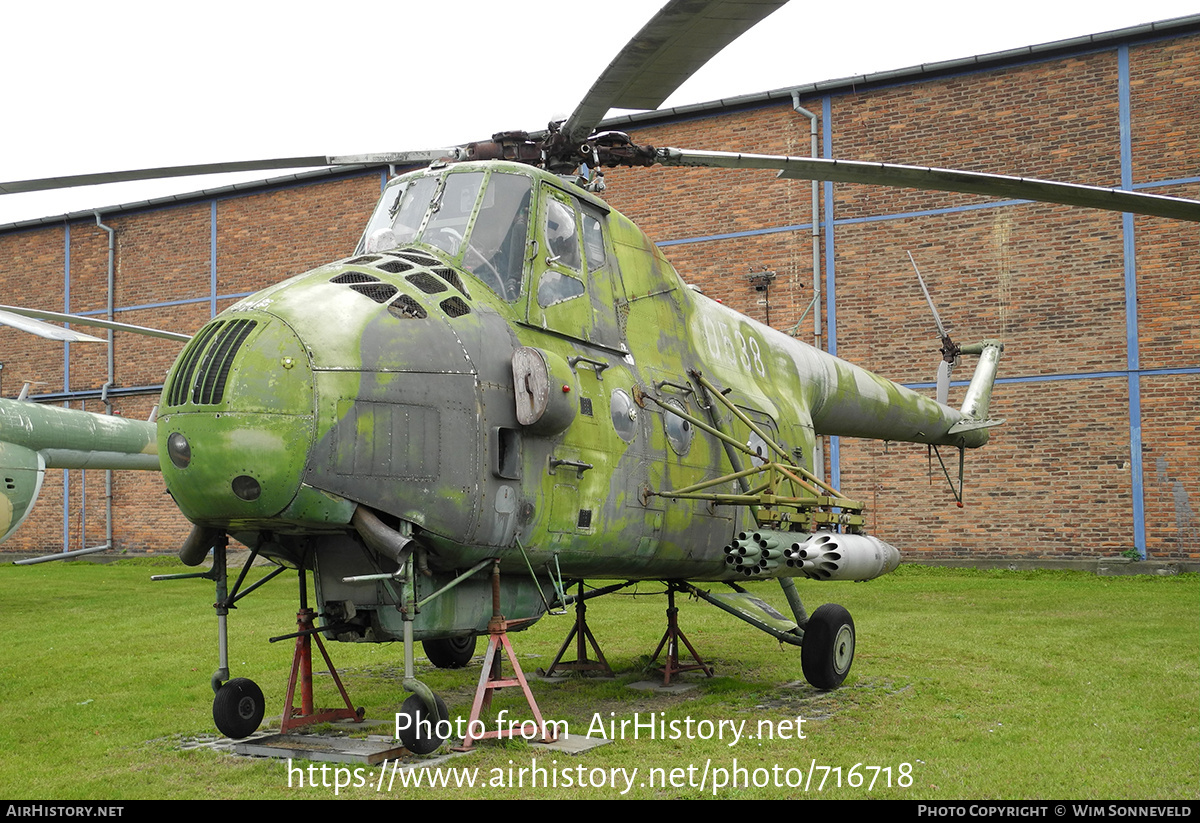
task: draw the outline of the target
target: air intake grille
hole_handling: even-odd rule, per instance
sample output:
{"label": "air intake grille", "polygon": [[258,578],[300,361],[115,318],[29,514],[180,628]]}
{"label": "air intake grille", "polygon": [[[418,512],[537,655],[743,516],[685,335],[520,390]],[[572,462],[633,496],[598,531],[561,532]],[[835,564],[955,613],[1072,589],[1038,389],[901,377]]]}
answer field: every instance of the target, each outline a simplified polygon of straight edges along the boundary
{"label": "air intake grille", "polygon": [[351,286],[352,289],[369,297],[379,303],[384,303],[391,299],[398,291],[395,287],[387,284],[379,283],[372,284],[356,284]]}
{"label": "air intake grille", "polygon": [[470,297],[458,274],[454,269],[446,267],[438,267],[431,270],[435,273],[443,278],[467,298]]}
{"label": "air intake grille", "polygon": [[402,295],[387,307],[390,314],[399,319],[405,320],[410,319],[423,319],[427,317],[427,312],[418,302],[408,295]]}
{"label": "air intake grille", "polygon": [[181,364],[167,393],[169,404],[175,406],[183,405],[189,401],[198,405],[212,405],[221,403],[232,363],[239,349],[256,326],[258,321],[242,319],[227,322],[218,320],[205,327],[188,346],[181,359]]}
{"label": "air intake grille", "polygon": [[441,309],[450,317],[459,317],[470,313],[470,307],[460,298],[456,296],[442,301],[440,305]]}
{"label": "air intake grille", "polygon": [[419,272],[407,276],[407,280],[427,294],[436,294],[447,290],[447,286],[437,278],[430,274],[425,272]]}
{"label": "air intake grille", "polygon": [[224,321],[216,321],[204,327],[187,346],[182,354],[179,368],[168,393],[168,404],[172,406],[180,406],[187,401],[193,374],[201,354],[215,333],[224,325]]}
{"label": "air intake grille", "polygon": [[414,265],[401,260],[391,260],[377,264],[376,268],[392,273],[401,273],[412,269]]}
{"label": "air intake grille", "polygon": [[231,364],[240,347],[258,323],[252,320],[236,320],[229,323],[216,337],[198,366],[192,394],[192,402],[201,405],[221,403]]}
{"label": "air intake grille", "polygon": [[330,282],[337,284],[355,284],[380,282],[379,278],[371,275],[359,272],[347,272],[336,277],[332,278]]}

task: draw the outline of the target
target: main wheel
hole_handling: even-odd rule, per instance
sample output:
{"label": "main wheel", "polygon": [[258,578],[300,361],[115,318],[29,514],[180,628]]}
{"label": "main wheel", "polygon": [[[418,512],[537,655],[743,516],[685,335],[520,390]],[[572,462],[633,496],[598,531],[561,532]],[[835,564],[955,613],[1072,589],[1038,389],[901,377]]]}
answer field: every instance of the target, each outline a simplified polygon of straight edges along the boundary
{"label": "main wheel", "polygon": [[838,604],[824,604],[814,611],[805,627],[801,654],[802,670],[807,681],[819,690],[831,690],[840,686],[850,671],[854,656],[855,638],[855,627],[849,612]]}
{"label": "main wheel", "polygon": [[213,703],[213,719],[218,729],[229,738],[240,739],[247,737],[257,730],[261,723],[265,713],[265,701],[262,691],[252,680],[245,678],[236,678],[222,685],[216,693]]}
{"label": "main wheel", "polygon": [[[409,716],[406,724],[397,716],[398,736],[403,746],[414,754],[423,755],[431,753],[440,747],[447,738],[441,735],[440,725],[436,719],[431,718],[423,700],[419,695],[413,694],[403,702],[400,713]],[[449,720],[447,708],[440,696],[434,695],[439,715],[442,720]]]}
{"label": "main wheel", "polygon": [[468,636],[421,641],[426,655],[432,664],[439,668],[452,669],[461,668],[467,665],[474,656],[478,638],[474,636]]}

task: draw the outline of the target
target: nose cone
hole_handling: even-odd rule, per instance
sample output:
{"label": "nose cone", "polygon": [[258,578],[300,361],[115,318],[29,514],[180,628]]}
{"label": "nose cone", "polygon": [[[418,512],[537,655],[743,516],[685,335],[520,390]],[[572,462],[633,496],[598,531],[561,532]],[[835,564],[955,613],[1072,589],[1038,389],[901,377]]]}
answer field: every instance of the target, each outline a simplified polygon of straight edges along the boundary
{"label": "nose cone", "polygon": [[228,528],[248,527],[285,509],[298,493],[314,431],[314,401],[313,374],[308,355],[298,336],[281,319],[255,310],[224,314],[204,327],[186,347],[170,373],[163,394],[163,409],[158,422],[158,441],[166,485],[182,512],[195,523]]}

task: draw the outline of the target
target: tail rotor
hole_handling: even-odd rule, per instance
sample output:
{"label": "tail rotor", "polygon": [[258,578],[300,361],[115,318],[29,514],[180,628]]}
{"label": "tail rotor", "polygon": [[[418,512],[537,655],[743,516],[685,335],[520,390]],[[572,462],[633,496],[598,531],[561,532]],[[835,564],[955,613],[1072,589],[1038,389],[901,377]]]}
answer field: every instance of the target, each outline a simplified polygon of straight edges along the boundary
{"label": "tail rotor", "polygon": [[920,285],[934,318],[938,335],[942,343],[941,348],[942,360],[938,366],[936,377],[936,401],[945,405],[948,400],[948,393],[951,374],[960,361],[961,349],[951,338],[947,329],[942,322],[932,299],[911,252],[907,253],[917,275]]}

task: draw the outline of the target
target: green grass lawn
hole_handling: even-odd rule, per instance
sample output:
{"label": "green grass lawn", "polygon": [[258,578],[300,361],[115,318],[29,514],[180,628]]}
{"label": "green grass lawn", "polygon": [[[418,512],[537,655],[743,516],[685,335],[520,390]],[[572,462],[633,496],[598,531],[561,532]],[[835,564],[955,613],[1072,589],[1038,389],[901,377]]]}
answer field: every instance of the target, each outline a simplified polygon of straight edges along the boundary
{"label": "green grass lawn", "polygon": [[[1105,578],[1074,572],[984,572],[903,567],[896,574],[868,583],[799,584],[809,611],[824,601],[840,602],[854,615],[859,637],[854,667],[843,689],[821,694],[801,680],[800,654],[705,604],[679,598],[681,627],[718,674],[684,695],[661,695],[631,690],[663,632],[666,601],[654,585],[642,585],[638,596],[612,595],[589,603],[589,621],[619,678],[533,685],[544,715],[583,735],[593,723],[655,719],[680,739],[648,739],[645,730],[575,757],[536,750],[523,743],[486,743],[448,765],[477,772],[480,783],[517,781],[534,760],[559,787],[518,788],[400,788],[377,794],[374,783],[339,791],[350,797],[617,797],[636,768],[630,798],[712,797],[714,782],[740,781],[715,791],[719,797],[1196,799],[1200,788],[1200,576]],[[0,603],[7,635],[0,652],[0,797],[8,799],[279,798],[331,797],[334,789],[288,786],[287,763],[182,749],[180,741],[213,733],[209,679],[217,663],[212,585],[205,581],[149,582],[150,574],[181,570],[125,561],[105,566],[80,563],[0,568]],[[293,645],[266,640],[294,629],[295,578],[287,574],[244,600],[230,618],[231,670],[259,682],[267,696],[269,717],[280,712]],[[373,718],[391,719],[402,701],[402,645],[328,644],[354,701]],[[570,628],[570,617],[547,617],[531,630],[510,636],[527,672],[549,663]],[[443,672],[418,659],[419,676],[448,702],[452,715],[467,716],[480,665]],[[519,720],[530,716],[519,695],[508,689],[492,705]],[[328,676],[315,677],[318,705],[333,705],[336,694]],[[778,584],[762,582],[754,591],[787,611]],[[723,721],[724,739],[698,739]],[[565,786],[566,781],[597,783],[604,774],[604,788]],[[788,739],[748,739],[769,729]],[[812,772],[808,787],[788,787]]]}

